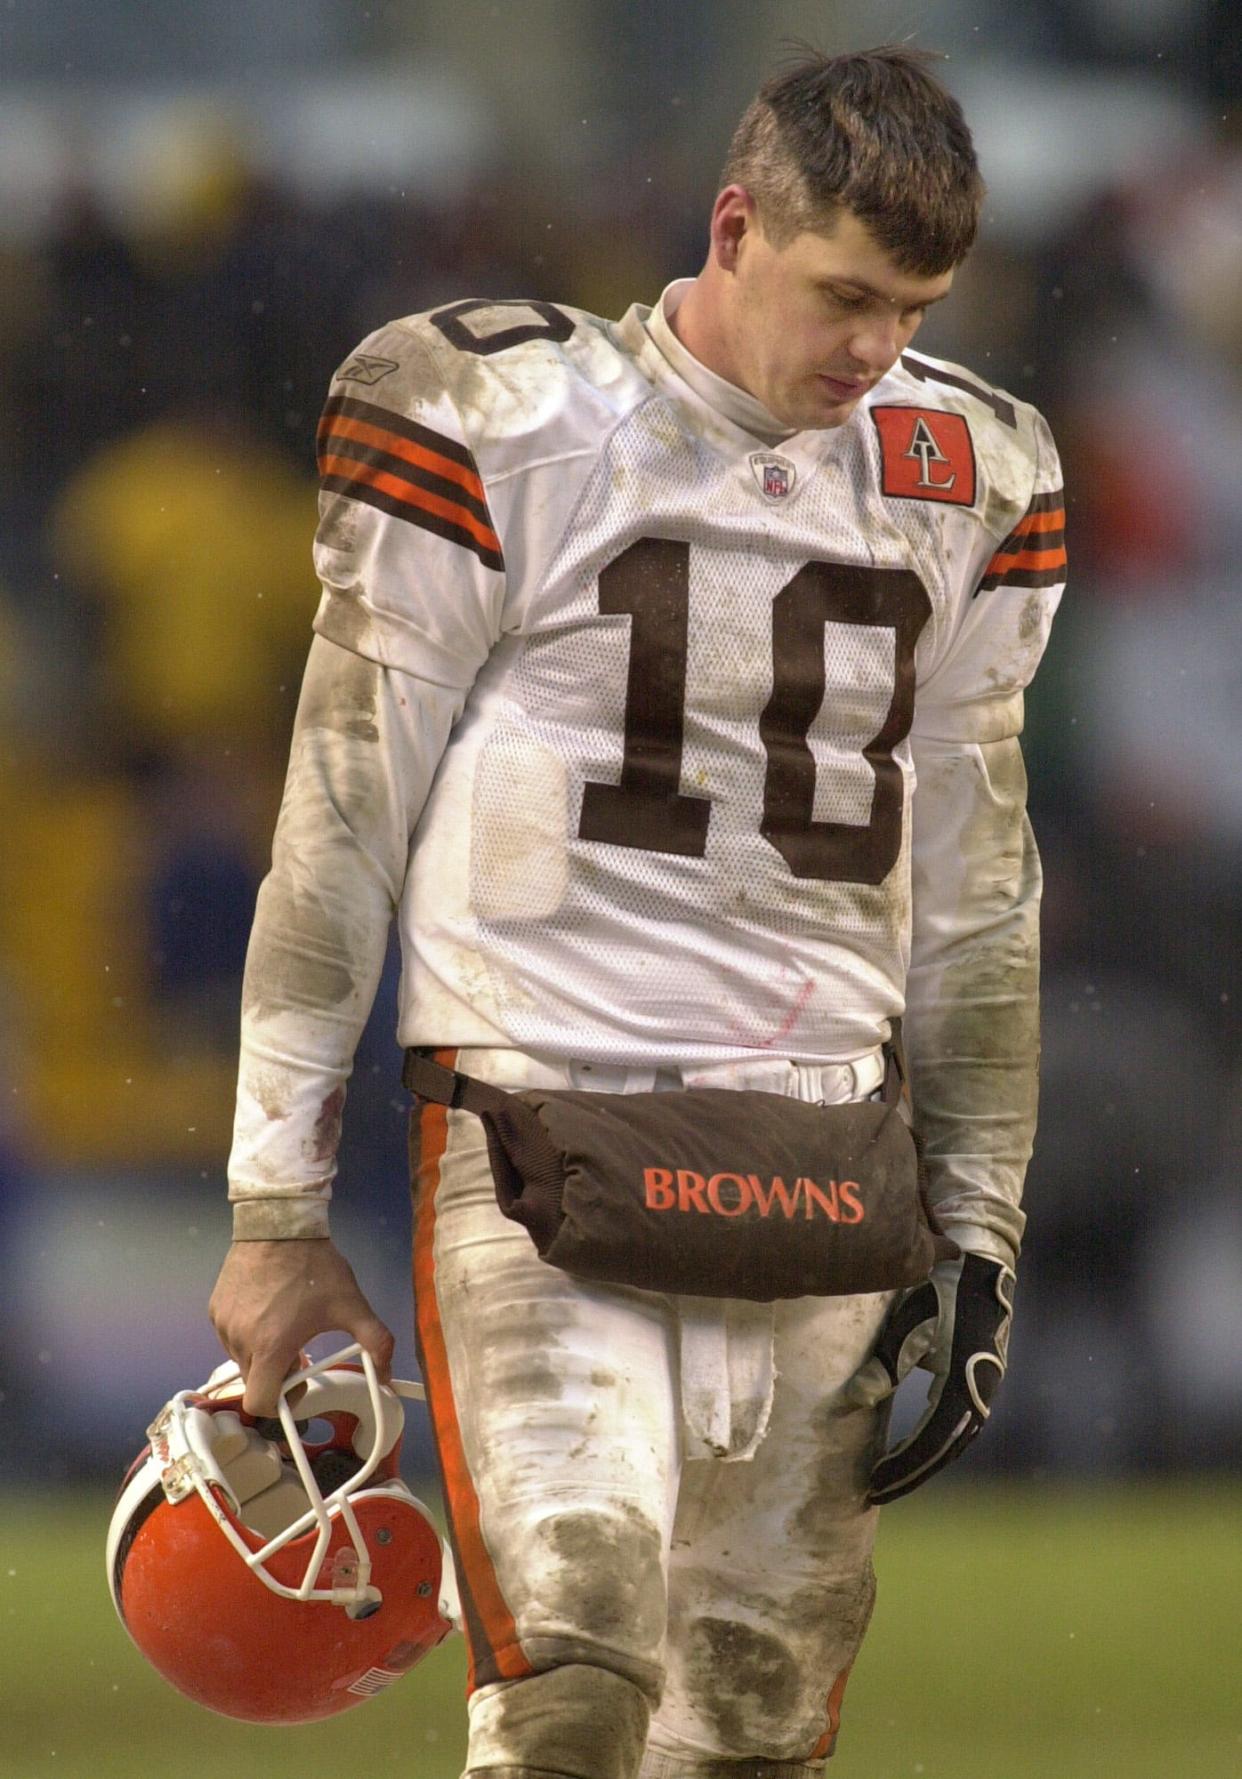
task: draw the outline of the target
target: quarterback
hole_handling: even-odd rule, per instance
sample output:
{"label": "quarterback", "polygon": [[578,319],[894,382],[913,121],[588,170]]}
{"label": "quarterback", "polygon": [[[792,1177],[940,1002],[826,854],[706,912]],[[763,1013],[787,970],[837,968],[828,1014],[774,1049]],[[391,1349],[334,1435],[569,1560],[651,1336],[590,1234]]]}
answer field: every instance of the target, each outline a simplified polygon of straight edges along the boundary
{"label": "quarterback", "polygon": [[[961,1255],[903,1291],[759,1301],[677,1296],[584,1281],[541,1261],[526,1231],[498,1210],[483,1127],[474,1112],[424,1102],[413,1118],[414,1306],[470,1653],[470,1779],[694,1779],[816,1773],[833,1750],[847,1678],[871,1614],[876,1513],[957,1455],[982,1424],[1003,1371],[1036,1102],[1039,863],[1025,813],[1022,708],[1064,582],[1063,499],[1056,452],[1040,414],[963,369],[910,350],[924,314],[946,296],[975,235],[983,187],[962,112],[916,51],[807,58],[764,85],[734,133],[702,271],[612,322],[553,303],[472,298],[380,327],[340,364],[320,424],[319,607],[296,720],[287,786],[248,954],[231,1186],[235,1234],[211,1302],[215,1329],[247,1378],[246,1409],[267,1414],[304,1341],[329,1328],[348,1331],[387,1373],[393,1345],[329,1236],[329,1205],[346,1083],[395,914],[403,943],[398,1040],[502,1088],[757,1089],[827,1106],[877,1094],[895,1022],[902,1019],[928,1200]],[[887,1398],[918,1363],[934,1378],[926,1412],[911,1437],[887,1450]]]}

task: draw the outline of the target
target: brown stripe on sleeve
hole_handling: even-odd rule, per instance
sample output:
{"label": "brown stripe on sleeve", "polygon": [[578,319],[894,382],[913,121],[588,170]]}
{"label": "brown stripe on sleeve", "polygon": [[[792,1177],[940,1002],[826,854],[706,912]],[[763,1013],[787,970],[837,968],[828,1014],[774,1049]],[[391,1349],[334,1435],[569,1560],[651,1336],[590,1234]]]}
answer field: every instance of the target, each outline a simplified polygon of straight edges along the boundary
{"label": "brown stripe on sleeve", "polygon": [[1051,547],[1051,540],[1064,541],[1064,508],[1042,512],[1029,513],[1014,529],[1009,540],[1026,538],[1039,539],[1041,547]]}
{"label": "brown stripe on sleeve", "polygon": [[320,424],[321,428],[338,417],[369,424],[435,452],[477,473],[472,454],[464,444],[409,419],[403,415],[353,397],[333,396],[325,404]]}
{"label": "brown stripe on sleeve", "polygon": [[1065,516],[1063,491],[1058,489],[1034,495],[1024,516],[990,560],[975,593],[1000,587],[1039,588],[1055,585],[1064,580],[1067,563],[1064,528]]}
{"label": "brown stripe on sleeve", "polygon": [[1063,553],[1057,565],[1039,568],[1025,566],[995,569],[991,565],[980,582],[978,591],[991,590],[999,586],[1032,589],[1044,588],[1060,584],[1065,578],[1067,562]]}
{"label": "brown stripe on sleeve", "polygon": [[994,569],[1003,572],[1013,567],[1021,567],[1042,570],[1064,565],[1066,561],[1066,552],[1062,547],[1050,549],[1024,548],[999,552],[989,565],[989,570]]}
{"label": "brown stripe on sleeve", "polygon": [[[423,429],[427,436],[423,441],[412,440],[404,434],[354,416],[342,415],[329,416],[326,411],[319,424],[318,439],[320,450],[348,443],[384,452],[417,468],[424,468],[453,483],[485,507],[485,492],[472,459],[465,463],[446,449],[455,443]],[[434,445],[429,441],[439,439],[439,444]]]}
{"label": "brown stripe on sleeve", "polygon": [[[479,498],[460,480],[456,480],[441,473],[441,467],[454,467],[426,452],[421,458],[397,455],[374,444],[333,432],[325,437],[319,458],[322,474],[330,457],[338,462],[347,459],[439,496],[462,507],[476,518],[488,531],[492,530],[489,511],[484,500]],[[458,470],[459,477],[466,473]]]}
{"label": "brown stripe on sleeve", "polygon": [[484,487],[471,452],[463,443],[394,411],[354,397],[337,395],[327,400],[318,427],[319,469],[324,489],[365,503],[469,549],[488,567],[503,572],[503,552],[488,509]]}
{"label": "brown stripe on sleeve", "polygon": [[322,488],[368,504],[393,517],[404,520],[470,550],[489,568],[503,572],[504,564],[499,539],[491,528],[484,525],[459,502],[448,500],[401,477],[330,454],[323,459]]}

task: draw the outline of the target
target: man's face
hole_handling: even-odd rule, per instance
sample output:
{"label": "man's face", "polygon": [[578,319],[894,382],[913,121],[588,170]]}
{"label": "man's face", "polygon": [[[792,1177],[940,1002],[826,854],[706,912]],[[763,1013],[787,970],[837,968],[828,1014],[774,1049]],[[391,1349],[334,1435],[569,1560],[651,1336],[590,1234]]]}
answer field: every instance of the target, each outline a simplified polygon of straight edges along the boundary
{"label": "man's face", "polygon": [[751,202],[739,188],[732,188],[747,216],[736,245],[724,320],[736,379],[781,422],[799,430],[842,425],[864,392],[887,373],[916,332],[928,307],[948,294],[953,271],[929,278],[903,272],[851,211],[841,210],[830,233],[804,232],[780,249],[774,248],[762,230]]}

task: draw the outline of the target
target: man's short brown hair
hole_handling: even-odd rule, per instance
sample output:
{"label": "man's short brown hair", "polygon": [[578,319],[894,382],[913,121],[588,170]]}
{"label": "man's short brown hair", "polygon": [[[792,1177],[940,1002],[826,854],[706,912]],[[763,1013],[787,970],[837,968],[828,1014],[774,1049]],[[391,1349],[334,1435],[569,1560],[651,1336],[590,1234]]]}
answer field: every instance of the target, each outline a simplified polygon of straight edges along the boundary
{"label": "man's short brown hair", "polygon": [[738,123],[723,172],[722,185],[743,185],[756,204],[764,233],[778,249],[804,231],[828,232],[839,209],[851,210],[903,270],[918,276],[934,277],[952,269],[965,257],[975,237],[984,189],[970,133],[958,102],[928,71],[936,53],[891,44],[865,52],[831,57],[813,52],[765,83]]}

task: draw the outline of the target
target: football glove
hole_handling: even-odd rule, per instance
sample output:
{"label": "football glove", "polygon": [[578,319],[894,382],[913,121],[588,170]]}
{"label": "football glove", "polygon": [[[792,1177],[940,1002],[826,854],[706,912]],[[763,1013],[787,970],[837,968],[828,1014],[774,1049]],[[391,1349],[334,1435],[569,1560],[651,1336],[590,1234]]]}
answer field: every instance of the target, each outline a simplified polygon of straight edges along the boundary
{"label": "football glove", "polygon": [[870,1357],[846,1386],[846,1400],[855,1405],[875,1405],[891,1395],[916,1364],[934,1374],[925,1409],[912,1432],[878,1460],[871,1473],[867,1505],[880,1505],[906,1495],[960,1455],[989,1418],[992,1401],[1006,1369],[1015,1277],[1010,1267],[991,1259],[967,1252],[961,1258],[936,1265],[929,1278],[896,1298]]}

